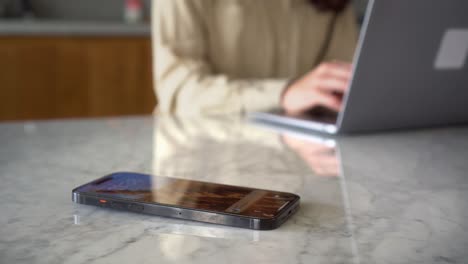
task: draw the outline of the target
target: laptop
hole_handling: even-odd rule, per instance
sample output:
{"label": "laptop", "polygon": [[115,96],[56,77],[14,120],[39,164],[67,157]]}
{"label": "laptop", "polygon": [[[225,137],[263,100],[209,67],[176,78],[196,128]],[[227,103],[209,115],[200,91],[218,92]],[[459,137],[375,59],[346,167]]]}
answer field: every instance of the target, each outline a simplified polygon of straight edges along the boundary
{"label": "laptop", "polygon": [[289,116],[280,110],[252,113],[250,117],[255,120],[319,131],[330,134],[351,133],[464,124],[468,123],[468,17],[466,13],[468,9],[468,0],[370,0],[367,9],[353,63],[353,76],[348,91],[343,99],[343,110],[337,114],[322,110],[309,112],[298,116]]}

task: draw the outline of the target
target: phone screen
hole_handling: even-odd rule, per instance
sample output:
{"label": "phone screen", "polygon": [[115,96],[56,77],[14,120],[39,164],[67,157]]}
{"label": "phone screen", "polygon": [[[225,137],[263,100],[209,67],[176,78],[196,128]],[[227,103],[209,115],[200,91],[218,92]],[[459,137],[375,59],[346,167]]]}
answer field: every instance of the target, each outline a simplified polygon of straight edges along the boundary
{"label": "phone screen", "polygon": [[234,186],[180,179],[164,177],[159,177],[150,175],[134,173],[115,173],[77,188],[76,192],[86,193],[101,197],[116,198],[137,202],[154,203],[190,209],[229,213],[261,218],[270,218],[275,216],[285,207],[290,203],[298,199],[297,195],[287,193]]}

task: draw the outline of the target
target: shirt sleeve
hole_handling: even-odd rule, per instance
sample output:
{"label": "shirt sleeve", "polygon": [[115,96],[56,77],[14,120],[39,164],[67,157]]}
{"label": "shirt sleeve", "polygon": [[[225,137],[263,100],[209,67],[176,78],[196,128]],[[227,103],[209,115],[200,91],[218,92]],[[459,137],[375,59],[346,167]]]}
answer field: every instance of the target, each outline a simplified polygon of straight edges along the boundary
{"label": "shirt sleeve", "polygon": [[337,18],[336,20],[330,45],[324,59],[326,61],[337,60],[349,62],[353,61],[354,52],[356,47],[357,39],[357,21],[355,11],[351,3]]}
{"label": "shirt sleeve", "polygon": [[209,61],[208,51],[209,47],[206,23],[206,6],[202,6],[210,1],[196,0],[191,1],[181,0],[153,0],[153,36],[155,91],[159,101],[158,112],[173,113],[180,115],[207,115],[256,111],[279,107],[281,94],[288,80],[280,79],[235,79],[222,73],[216,73]]}

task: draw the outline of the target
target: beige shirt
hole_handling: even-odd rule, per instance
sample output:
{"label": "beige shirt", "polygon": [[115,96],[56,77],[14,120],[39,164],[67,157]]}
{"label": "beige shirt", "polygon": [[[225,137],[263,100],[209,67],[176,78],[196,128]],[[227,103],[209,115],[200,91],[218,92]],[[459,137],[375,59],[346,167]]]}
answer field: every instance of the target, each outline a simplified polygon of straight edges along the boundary
{"label": "beige shirt", "polygon": [[331,60],[351,61],[356,43],[356,24],[354,12],[351,6],[338,16],[332,25],[334,15],[330,12],[320,12],[310,5],[307,0],[153,0],[153,29],[155,85],[155,91],[159,102],[158,111],[183,115],[207,115],[262,110],[279,107],[281,94],[288,80],[302,75],[313,69],[320,61],[321,51],[325,45],[328,32],[332,29],[330,44],[322,56],[324,61]]}

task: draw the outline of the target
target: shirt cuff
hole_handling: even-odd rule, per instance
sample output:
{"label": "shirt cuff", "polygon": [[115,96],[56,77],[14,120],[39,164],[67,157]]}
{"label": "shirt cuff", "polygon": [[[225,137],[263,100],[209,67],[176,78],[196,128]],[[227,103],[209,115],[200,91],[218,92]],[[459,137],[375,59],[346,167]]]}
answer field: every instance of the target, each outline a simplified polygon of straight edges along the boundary
{"label": "shirt cuff", "polygon": [[280,108],[283,93],[289,83],[289,79],[277,79],[273,80],[262,80],[259,84],[257,89],[252,89],[257,95],[249,94],[245,94],[244,101],[245,110],[248,112],[263,111]]}

